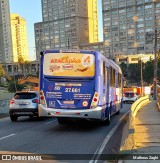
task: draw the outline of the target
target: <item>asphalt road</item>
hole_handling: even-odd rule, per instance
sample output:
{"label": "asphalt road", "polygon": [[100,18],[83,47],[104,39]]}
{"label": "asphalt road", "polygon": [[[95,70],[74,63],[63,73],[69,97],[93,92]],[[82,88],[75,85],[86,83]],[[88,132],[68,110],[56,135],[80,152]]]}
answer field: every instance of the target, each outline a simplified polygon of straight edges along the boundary
{"label": "asphalt road", "polygon": [[[130,104],[124,104],[122,109],[119,115],[112,116],[111,120],[111,124],[108,126],[103,126],[96,122],[91,122],[81,121],[73,123],[70,123],[66,125],[59,125],[56,118],[52,118],[41,121],[35,118],[20,117],[17,122],[11,122],[9,117],[3,118],[0,119],[0,153],[17,153],[17,152],[37,154],[63,154],[59,156],[66,155],[64,154],[75,156],[79,161],[78,157],[83,156],[84,153],[86,157],[87,155],[92,158],[94,154],[101,150],[102,153],[106,152],[108,153],[113,152],[113,146],[118,150],[115,143],[121,141],[121,131],[123,126],[118,127],[119,134],[115,134],[113,129],[124,115],[130,108]],[[90,158],[88,157],[86,162],[89,162]],[[106,143],[103,149],[104,142]]]}

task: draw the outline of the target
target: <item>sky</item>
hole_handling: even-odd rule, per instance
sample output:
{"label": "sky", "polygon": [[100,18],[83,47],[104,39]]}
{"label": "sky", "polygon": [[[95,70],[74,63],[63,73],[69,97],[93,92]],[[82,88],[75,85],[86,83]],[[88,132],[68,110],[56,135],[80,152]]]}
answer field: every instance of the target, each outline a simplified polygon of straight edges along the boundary
{"label": "sky", "polygon": [[[34,28],[34,23],[41,22],[42,22],[42,17],[41,4],[41,0],[9,0],[10,4],[10,13],[13,13],[18,14],[26,20],[27,24],[27,34],[28,40],[29,56],[29,60],[35,60],[36,55],[35,48]],[[99,31],[101,31],[102,27],[101,9],[101,0],[98,0],[99,14]],[[100,41],[102,41],[102,37],[100,34]]]}

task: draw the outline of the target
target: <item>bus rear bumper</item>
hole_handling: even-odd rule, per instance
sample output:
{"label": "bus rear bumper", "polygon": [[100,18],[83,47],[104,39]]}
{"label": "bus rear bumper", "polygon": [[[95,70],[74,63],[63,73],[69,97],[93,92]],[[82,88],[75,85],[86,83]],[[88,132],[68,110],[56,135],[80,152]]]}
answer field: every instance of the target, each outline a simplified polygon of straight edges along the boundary
{"label": "bus rear bumper", "polygon": [[77,110],[61,109],[47,108],[40,104],[39,105],[38,109],[39,115],[39,117],[63,117],[74,118],[91,119],[99,119],[99,121],[102,117],[102,107],[99,107],[99,106],[93,109]]}

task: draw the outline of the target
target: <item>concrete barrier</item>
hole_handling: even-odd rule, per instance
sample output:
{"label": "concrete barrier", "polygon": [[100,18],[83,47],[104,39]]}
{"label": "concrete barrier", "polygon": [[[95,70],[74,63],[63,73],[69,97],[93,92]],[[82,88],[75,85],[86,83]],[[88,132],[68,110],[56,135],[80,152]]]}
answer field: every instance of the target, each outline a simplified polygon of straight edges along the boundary
{"label": "concrete barrier", "polygon": [[2,93],[0,92],[1,93],[0,98],[0,118],[5,117],[9,115],[9,107],[10,101],[13,97],[15,93],[5,92]]}
{"label": "concrete barrier", "polygon": [[131,109],[131,113],[134,118],[135,118],[136,115],[139,109],[141,109],[142,105],[143,105],[147,102],[149,101],[149,95],[147,95],[142,97],[141,97],[132,104]]}
{"label": "concrete barrier", "polygon": [[[135,132],[134,127],[134,120],[136,116],[138,111],[140,110],[143,105],[149,101],[149,95],[148,95],[141,97],[137,100],[131,105],[131,109],[128,122],[128,126],[126,122],[126,124],[128,128],[124,130],[122,134],[125,135],[126,139],[123,141],[121,143],[120,153],[123,154],[129,154],[133,152],[134,152],[135,143],[134,132]],[[125,128],[125,126],[123,127]]]}
{"label": "concrete barrier", "polygon": [[160,93],[158,93],[157,100],[157,104],[159,112],[160,110]]}

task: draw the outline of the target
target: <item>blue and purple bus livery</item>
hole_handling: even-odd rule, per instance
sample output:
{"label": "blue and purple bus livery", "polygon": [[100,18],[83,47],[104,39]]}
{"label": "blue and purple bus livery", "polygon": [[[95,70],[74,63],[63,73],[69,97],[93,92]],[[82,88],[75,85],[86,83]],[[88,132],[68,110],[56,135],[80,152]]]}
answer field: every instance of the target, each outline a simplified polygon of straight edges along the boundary
{"label": "blue and purple bus livery", "polygon": [[40,59],[40,77],[39,88],[40,93],[39,116],[42,117],[57,117],[60,124],[64,123],[66,119],[72,119],[78,118],[85,119],[100,120],[104,124],[110,124],[110,119],[113,114],[119,114],[120,110],[122,106],[122,72],[119,66],[113,61],[107,58],[97,51],[81,50],[46,50],[41,52]]}

